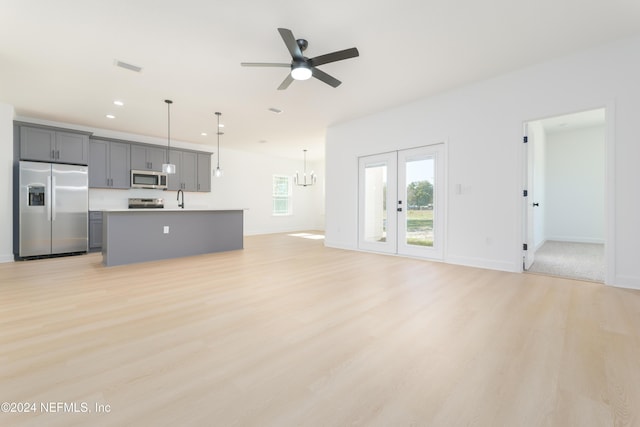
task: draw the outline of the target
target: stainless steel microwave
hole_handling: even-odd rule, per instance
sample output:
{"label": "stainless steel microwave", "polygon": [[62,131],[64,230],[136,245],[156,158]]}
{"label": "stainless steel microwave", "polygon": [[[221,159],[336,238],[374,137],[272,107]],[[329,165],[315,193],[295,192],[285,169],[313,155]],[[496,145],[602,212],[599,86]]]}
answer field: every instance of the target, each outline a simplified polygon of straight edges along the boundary
{"label": "stainless steel microwave", "polygon": [[167,189],[167,174],[161,172],[155,171],[131,170],[131,187],[134,188],[163,189]]}

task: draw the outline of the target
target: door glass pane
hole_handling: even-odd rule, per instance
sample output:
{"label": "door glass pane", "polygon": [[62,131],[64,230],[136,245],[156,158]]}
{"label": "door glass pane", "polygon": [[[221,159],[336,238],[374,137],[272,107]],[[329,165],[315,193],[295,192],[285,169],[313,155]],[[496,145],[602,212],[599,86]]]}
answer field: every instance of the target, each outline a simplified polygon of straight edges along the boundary
{"label": "door glass pane", "polygon": [[429,157],[412,160],[408,160],[406,164],[406,225],[406,244],[411,245],[432,247],[434,243],[434,209],[435,161],[434,157],[430,156]]}
{"label": "door glass pane", "polygon": [[368,242],[386,242],[387,234],[387,214],[386,203],[387,181],[387,164],[379,164],[377,165],[367,165],[365,169],[364,202],[364,240]]}

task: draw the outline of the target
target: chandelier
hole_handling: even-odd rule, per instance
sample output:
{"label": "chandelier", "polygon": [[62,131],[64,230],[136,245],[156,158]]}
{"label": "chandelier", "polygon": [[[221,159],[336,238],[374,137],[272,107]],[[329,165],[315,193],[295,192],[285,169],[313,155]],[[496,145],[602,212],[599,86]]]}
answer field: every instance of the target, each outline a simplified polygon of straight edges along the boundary
{"label": "chandelier", "polygon": [[297,170],[294,177],[294,184],[305,187],[310,186],[316,183],[317,179],[316,175],[312,170],[310,173],[308,178],[306,168],[306,154],[307,150],[304,148],[304,167],[302,181]]}

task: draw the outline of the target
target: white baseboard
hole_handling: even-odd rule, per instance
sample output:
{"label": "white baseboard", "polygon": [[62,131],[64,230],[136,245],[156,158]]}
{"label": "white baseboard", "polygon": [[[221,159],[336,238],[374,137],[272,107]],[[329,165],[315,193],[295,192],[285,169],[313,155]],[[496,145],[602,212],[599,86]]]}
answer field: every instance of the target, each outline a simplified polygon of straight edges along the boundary
{"label": "white baseboard", "polygon": [[605,243],[604,239],[600,238],[581,237],[571,236],[547,236],[546,241],[556,241],[560,242],[579,243],[586,243],[603,244]]}
{"label": "white baseboard", "polygon": [[324,231],[322,227],[314,226],[301,227],[300,225],[295,227],[287,227],[271,228],[249,229],[245,228],[243,231],[243,236],[260,235],[271,234],[300,232],[313,230],[314,231]]}
{"label": "white baseboard", "polygon": [[0,263],[3,263],[14,262],[14,256],[11,254],[7,255],[0,255]]}
{"label": "white baseboard", "polygon": [[325,239],[324,243],[326,247],[334,248],[336,249],[353,250],[358,251],[359,249],[355,246],[338,242],[332,241]]}
{"label": "white baseboard", "polygon": [[[436,260],[425,258],[408,257],[408,258],[423,259],[429,261],[440,262],[450,264],[460,265],[479,268],[502,271],[520,273],[522,270],[522,266],[516,264],[500,261],[486,259],[482,258],[454,257],[449,256],[442,260]],[[379,252],[367,251],[354,246],[338,242],[327,240],[325,240],[325,246],[328,247],[337,249],[352,250],[360,252],[375,253],[391,256],[400,256],[396,254],[387,254]]]}
{"label": "white baseboard", "polygon": [[636,290],[640,290],[640,277],[632,276],[626,276],[616,275],[614,281],[614,282],[611,286]]}
{"label": "white baseboard", "polygon": [[522,269],[522,265],[519,265],[507,262],[488,259],[467,257],[447,256],[444,261],[446,263],[493,270],[521,273]]}

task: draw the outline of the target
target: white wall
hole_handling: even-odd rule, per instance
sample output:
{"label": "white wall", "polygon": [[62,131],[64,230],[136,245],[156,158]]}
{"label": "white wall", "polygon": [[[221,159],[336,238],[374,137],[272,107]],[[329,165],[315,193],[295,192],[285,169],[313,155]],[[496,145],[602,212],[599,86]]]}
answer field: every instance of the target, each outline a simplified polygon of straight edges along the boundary
{"label": "white wall", "polygon": [[[607,166],[615,191],[608,192],[611,209],[607,212],[608,254],[607,283],[640,289],[640,269],[634,255],[636,243],[640,236],[640,199],[624,195],[635,194],[640,172],[636,166],[640,153],[636,125],[640,112],[640,86],[636,83],[640,70],[640,37],[635,37],[525,69],[333,127],[328,129],[326,149],[327,185],[325,241],[328,246],[357,249],[357,160],[360,156],[445,141],[448,153],[447,224],[444,260],[448,262],[519,272],[522,268],[523,216],[523,152],[521,145],[523,123],[539,118],[602,107],[607,109],[607,135],[609,143]],[[452,191],[458,184],[463,188],[461,194]]]}
{"label": "white wall", "polygon": [[12,106],[0,103],[0,153],[4,153],[0,158],[0,262],[13,261],[13,214],[12,210],[13,202],[13,122],[14,110]]}
{"label": "white wall", "polygon": [[605,126],[596,126],[577,130],[548,133],[546,140],[546,180],[548,188],[544,202],[546,207],[545,234],[547,240],[594,243],[604,243],[605,233],[604,224],[605,202]]}

